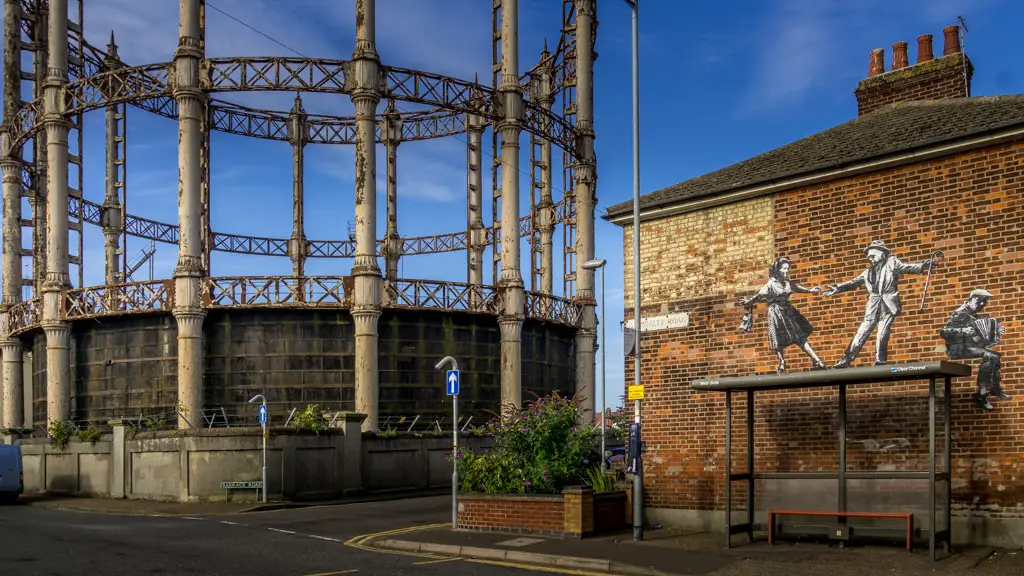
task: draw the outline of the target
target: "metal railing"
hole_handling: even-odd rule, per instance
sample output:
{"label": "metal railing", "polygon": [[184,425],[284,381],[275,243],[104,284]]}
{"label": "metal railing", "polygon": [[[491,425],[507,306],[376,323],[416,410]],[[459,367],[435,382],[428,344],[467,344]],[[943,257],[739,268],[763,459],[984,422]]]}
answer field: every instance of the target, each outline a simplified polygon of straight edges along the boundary
{"label": "metal railing", "polygon": [[[201,302],[205,308],[247,308],[270,307],[295,308],[350,308],[354,293],[354,278],[350,276],[315,276],[303,277],[273,276],[243,277],[204,277],[201,287]],[[501,291],[493,286],[431,280],[401,279],[382,279],[382,308],[453,311],[497,315],[504,309]],[[61,316],[67,320],[83,319],[111,315],[171,312],[174,306],[174,280],[154,280],[74,289],[63,292]],[[581,304],[565,298],[526,290],[524,312],[527,318],[577,327],[583,308]],[[9,330],[12,335],[39,327],[41,319],[41,298],[36,298],[18,303],[9,310]]]}

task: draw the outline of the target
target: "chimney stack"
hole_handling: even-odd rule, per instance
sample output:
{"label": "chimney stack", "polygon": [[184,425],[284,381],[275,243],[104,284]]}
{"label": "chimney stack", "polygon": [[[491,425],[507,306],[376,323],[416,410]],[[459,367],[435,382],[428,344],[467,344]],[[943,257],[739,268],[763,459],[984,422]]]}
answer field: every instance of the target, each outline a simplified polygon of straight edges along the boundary
{"label": "chimney stack", "polygon": [[952,25],[943,29],[944,35],[944,50],[943,55],[946,56],[960,52],[961,50],[960,42],[958,32],[959,28],[958,25]]}
{"label": "chimney stack", "polygon": [[908,43],[904,41],[900,41],[893,44],[893,59],[892,70],[899,70],[908,66],[908,56],[907,51]]}
{"label": "chimney stack", "polygon": [[954,25],[943,28],[944,40],[943,55],[937,59],[933,54],[933,35],[923,34],[917,38],[918,46],[917,63],[909,65],[908,42],[900,41],[893,43],[892,71],[886,72],[884,49],[878,48],[870,50],[870,61],[868,77],[860,82],[855,91],[859,116],[896,104],[917,101],[929,101],[969,97],[973,68],[961,46],[958,26]]}
{"label": "chimney stack", "polygon": [[880,48],[876,48],[871,51],[870,56],[869,72],[868,77],[873,77],[885,73],[884,56],[884,49]]}
{"label": "chimney stack", "polygon": [[933,36],[930,34],[925,34],[918,37],[918,47],[917,62],[918,64],[929,61],[934,59],[933,52]]}

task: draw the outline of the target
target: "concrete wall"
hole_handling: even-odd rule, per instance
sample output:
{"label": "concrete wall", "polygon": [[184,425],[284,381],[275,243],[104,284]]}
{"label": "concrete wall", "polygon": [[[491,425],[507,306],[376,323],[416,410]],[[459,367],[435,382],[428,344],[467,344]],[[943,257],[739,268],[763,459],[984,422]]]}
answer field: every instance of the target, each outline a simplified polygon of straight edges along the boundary
{"label": "concrete wall", "polygon": [[[245,482],[261,480],[262,436],[259,428],[208,429],[185,433],[170,431],[132,433],[131,428],[119,424],[96,444],[72,441],[62,450],[52,447],[47,439],[14,440],[22,446],[26,492],[171,501],[258,501],[261,495],[257,489],[223,490],[220,482]],[[444,459],[450,454],[451,440],[447,438],[362,438],[358,417],[350,417],[342,429],[319,434],[299,433],[292,429],[272,429],[267,441],[268,499],[273,500],[326,500],[363,492],[439,488],[451,486],[451,464]],[[490,448],[491,438],[460,438],[460,444],[476,450]]]}
{"label": "concrete wall", "polygon": [[[363,485],[369,491],[378,491],[450,487],[453,469],[450,459],[452,442],[450,437],[438,438],[363,438]],[[476,449],[491,448],[493,440],[485,437],[459,438],[459,445]]]}
{"label": "concrete wall", "polygon": [[95,444],[77,442],[69,443],[65,449],[59,450],[49,445],[48,439],[31,439],[19,441],[22,449],[25,487],[26,492],[41,492],[45,489],[54,494],[105,496],[110,496],[112,436],[108,435]]}
{"label": "concrete wall", "polygon": [[[351,314],[345,309],[255,309],[211,309],[204,323],[204,409],[213,410],[223,408],[233,425],[256,425],[255,412],[247,402],[256,390],[266,395],[272,424],[284,424],[292,409],[318,403],[326,411],[354,410],[354,335]],[[500,383],[500,335],[495,317],[480,314],[418,310],[384,310],[379,325],[380,416],[420,418],[423,423],[450,416],[450,402],[445,395],[442,376],[433,366],[447,354],[459,359],[461,373],[460,414],[481,425],[499,411]],[[177,396],[177,327],[169,313],[73,321],[72,348],[73,418],[100,424],[110,419],[161,416],[172,420]],[[523,329],[523,378],[524,402],[553,391],[571,395],[575,385],[575,330],[559,324],[525,321]],[[26,381],[35,422],[46,421],[46,355],[34,354],[31,379]],[[45,352],[45,335],[40,331],[24,338],[31,349]]]}

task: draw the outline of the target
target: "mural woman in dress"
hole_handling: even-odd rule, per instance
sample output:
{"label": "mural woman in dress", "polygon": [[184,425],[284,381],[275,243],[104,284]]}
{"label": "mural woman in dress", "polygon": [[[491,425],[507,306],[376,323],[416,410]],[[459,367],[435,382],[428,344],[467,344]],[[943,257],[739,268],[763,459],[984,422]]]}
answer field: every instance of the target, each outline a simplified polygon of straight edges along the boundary
{"label": "mural woman in dress", "polygon": [[809,321],[789,302],[792,293],[811,294],[821,293],[821,287],[806,288],[789,280],[790,264],[789,258],[781,257],[776,260],[769,270],[769,280],[753,297],[738,300],[738,304],[747,309],[748,316],[741,327],[742,331],[749,332],[751,327],[749,317],[753,305],[759,302],[766,302],[768,306],[768,327],[769,347],[775,351],[779,359],[778,374],[784,372],[786,367],[784,353],[785,349],[794,344],[804,351],[812,360],[814,369],[826,369],[827,367],[816,354],[807,340],[814,330]]}

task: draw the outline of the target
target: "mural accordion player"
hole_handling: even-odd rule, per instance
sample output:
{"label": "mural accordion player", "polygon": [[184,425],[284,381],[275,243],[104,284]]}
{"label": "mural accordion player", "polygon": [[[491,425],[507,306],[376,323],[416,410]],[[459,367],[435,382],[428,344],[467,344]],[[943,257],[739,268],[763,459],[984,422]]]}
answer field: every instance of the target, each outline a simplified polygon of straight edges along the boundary
{"label": "mural accordion player", "polygon": [[990,399],[1009,400],[1013,399],[1001,389],[1001,354],[991,349],[999,344],[1006,329],[998,319],[980,315],[993,294],[983,289],[976,289],[969,294],[964,304],[953,311],[940,333],[946,344],[946,354],[952,360],[959,360],[977,358],[981,359],[977,376],[977,391],[971,395],[978,407],[984,410],[993,410]]}

